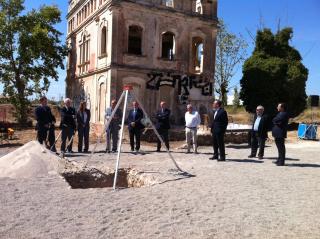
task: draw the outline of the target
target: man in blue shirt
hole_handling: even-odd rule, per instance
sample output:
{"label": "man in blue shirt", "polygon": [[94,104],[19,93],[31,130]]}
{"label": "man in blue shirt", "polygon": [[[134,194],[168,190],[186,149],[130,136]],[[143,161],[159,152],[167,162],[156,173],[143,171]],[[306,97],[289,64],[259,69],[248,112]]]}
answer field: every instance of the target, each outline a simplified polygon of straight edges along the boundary
{"label": "man in blue shirt", "polygon": [[251,158],[256,157],[257,151],[259,147],[258,157],[259,159],[263,159],[264,154],[265,142],[268,136],[267,137],[268,127],[268,120],[267,115],[264,114],[264,107],[260,105],[256,107],[256,113],[253,122],[253,124],[251,132],[251,154],[247,157]]}
{"label": "man in blue shirt", "polygon": [[[120,124],[121,124],[122,112],[120,108],[118,108],[113,118],[112,118],[110,123],[108,129],[106,129],[106,141],[107,145],[106,148],[106,152],[110,153],[111,147],[111,138],[112,140],[112,152],[117,152],[118,142],[119,131],[121,127]],[[112,100],[111,105],[111,107],[107,108],[105,114],[105,118],[106,120],[110,120],[110,118],[114,110],[117,103],[117,101],[116,100]]]}

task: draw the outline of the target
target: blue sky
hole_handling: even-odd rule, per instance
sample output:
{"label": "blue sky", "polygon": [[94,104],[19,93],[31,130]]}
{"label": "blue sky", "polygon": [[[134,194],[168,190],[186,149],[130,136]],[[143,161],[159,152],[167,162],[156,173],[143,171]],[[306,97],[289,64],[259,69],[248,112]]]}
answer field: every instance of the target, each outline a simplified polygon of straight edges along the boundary
{"label": "blue sky", "polygon": [[[309,69],[309,78],[307,84],[307,94],[320,94],[320,29],[319,25],[320,21],[320,1],[318,0],[224,0],[218,0],[218,16],[223,19],[231,32],[238,34],[242,34],[249,44],[248,52],[251,53],[253,46],[253,41],[249,34],[255,35],[256,31],[260,25],[276,30],[280,21],[280,27],[290,26],[293,27],[294,33],[292,45],[298,49],[302,56],[304,65]],[[25,0],[25,5],[27,9],[36,8],[44,4],[55,4],[61,9],[63,16],[63,21],[57,26],[59,30],[65,34],[67,29],[67,23],[65,17],[67,13],[68,0],[58,0],[54,1],[50,0]],[[66,75],[65,71],[59,70],[60,78],[58,82],[52,82],[47,96],[56,98],[64,94],[64,83]],[[231,82],[230,86],[238,85],[242,75],[240,67]]]}

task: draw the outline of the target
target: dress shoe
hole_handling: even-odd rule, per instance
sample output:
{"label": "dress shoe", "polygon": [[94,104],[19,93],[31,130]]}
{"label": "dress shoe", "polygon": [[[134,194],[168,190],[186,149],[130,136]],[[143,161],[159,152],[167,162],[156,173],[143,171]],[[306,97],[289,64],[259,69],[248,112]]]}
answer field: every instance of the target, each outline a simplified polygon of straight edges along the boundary
{"label": "dress shoe", "polygon": [[210,157],[209,160],[217,160],[219,158],[214,156],[212,157]]}
{"label": "dress shoe", "polygon": [[253,155],[249,155],[248,158],[255,158],[257,156]]}
{"label": "dress shoe", "polygon": [[258,159],[262,160],[263,158],[263,156],[258,156]]}
{"label": "dress shoe", "polygon": [[216,160],[218,161],[226,161],[226,159],[224,158],[220,159]]}

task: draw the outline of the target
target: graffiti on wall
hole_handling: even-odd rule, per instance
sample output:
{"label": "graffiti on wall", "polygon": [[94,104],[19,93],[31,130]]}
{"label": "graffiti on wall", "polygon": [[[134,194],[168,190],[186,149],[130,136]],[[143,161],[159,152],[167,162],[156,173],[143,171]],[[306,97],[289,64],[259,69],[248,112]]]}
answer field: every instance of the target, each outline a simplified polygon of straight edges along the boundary
{"label": "graffiti on wall", "polygon": [[168,86],[173,88],[177,87],[178,91],[179,99],[181,103],[187,103],[190,93],[190,89],[195,88],[201,90],[201,94],[204,96],[211,96],[213,89],[213,83],[209,80],[211,76],[199,75],[183,75],[167,72],[169,73],[154,72],[147,74],[149,79],[146,84],[146,88],[152,90],[159,90],[163,86]]}

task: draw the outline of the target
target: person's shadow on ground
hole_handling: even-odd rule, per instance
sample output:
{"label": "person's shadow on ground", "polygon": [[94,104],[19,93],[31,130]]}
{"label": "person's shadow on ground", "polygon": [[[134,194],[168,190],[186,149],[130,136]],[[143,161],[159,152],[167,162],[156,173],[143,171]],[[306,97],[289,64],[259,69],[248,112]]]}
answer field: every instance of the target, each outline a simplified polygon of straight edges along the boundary
{"label": "person's shadow on ground", "polygon": [[294,167],[309,168],[320,168],[320,165],[318,164],[313,164],[303,163],[299,163],[297,164],[286,164],[284,165],[290,167]]}
{"label": "person's shadow on ground", "polygon": [[246,163],[264,163],[263,160],[246,159],[226,159],[226,162],[230,161],[231,162]]}

